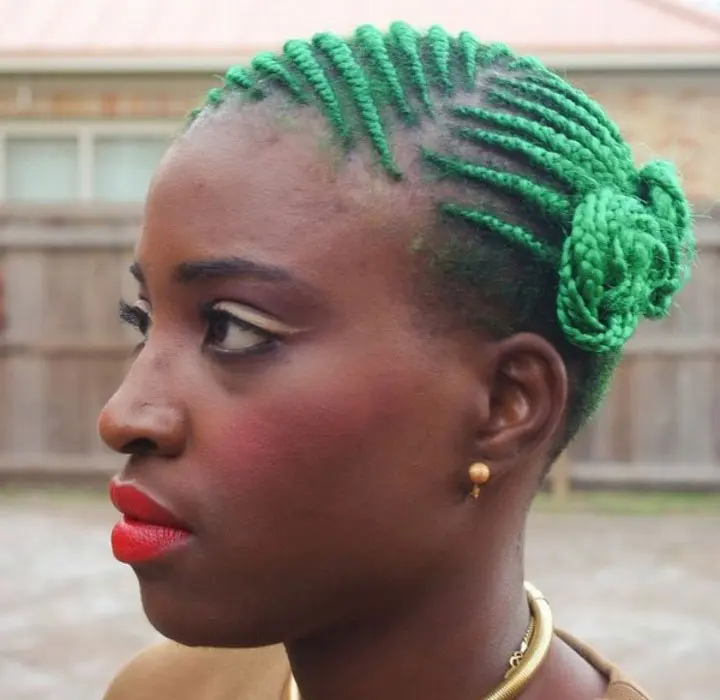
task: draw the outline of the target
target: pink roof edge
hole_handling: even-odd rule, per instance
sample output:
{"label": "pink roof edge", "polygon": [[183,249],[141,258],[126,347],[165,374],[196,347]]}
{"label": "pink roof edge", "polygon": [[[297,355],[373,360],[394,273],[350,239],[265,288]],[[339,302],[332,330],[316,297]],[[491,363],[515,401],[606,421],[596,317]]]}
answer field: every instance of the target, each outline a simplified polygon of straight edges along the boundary
{"label": "pink roof edge", "polygon": [[317,31],[330,30],[343,34],[366,22],[382,27],[399,18],[421,28],[437,23],[452,31],[470,30],[483,41],[501,41],[519,50],[574,54],[601,53],[720,52],[720,16],[695,10],[679,0],[507,0],[481,3],[462,0],[365,0],[350,7],[342,0],[283,0],[273,3],[264,0],[101,0],[0,0],[0,58],[44,57],[177,56],[189,57],[244,54],[261,49],[276,48],[289,37],[308,37]]}

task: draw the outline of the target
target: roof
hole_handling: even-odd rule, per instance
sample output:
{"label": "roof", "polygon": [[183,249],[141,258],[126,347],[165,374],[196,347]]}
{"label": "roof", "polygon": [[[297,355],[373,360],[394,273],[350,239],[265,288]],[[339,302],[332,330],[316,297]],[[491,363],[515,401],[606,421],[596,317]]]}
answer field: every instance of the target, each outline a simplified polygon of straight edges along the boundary
{"label": "roof", "polygon": [[7,72],[13,66],[42,66],[45,71],[74,65],[100,69],[114,65],[165,66],[169,69],[222,67],[257,50],[278,48],[286,38],[305,37],[326,29],[345,34],[366,21],[382,27],[399,18],[421,28],[437,22],[453,32],[468,28],[484,41],[501,40],[519,51],[543,56],[624,56],[630,60],[651,56],[658,60],[714,60],[720,66],[720,16],[707,7],[707,0],[504,0],[500,2],[453,0],[365,0],[352,4],[336,0],[187,0],[0,0],[0,67]]}
{"label": "roof", "polygon": [[696,9],[714,13],[720,13],[720,0],[681,0],[684,4]]}

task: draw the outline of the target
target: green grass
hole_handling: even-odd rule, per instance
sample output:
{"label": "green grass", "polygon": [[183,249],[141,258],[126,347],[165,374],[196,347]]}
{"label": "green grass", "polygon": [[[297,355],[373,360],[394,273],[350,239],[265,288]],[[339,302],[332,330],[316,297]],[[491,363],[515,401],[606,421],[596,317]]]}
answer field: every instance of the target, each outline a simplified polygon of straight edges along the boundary
{"label": "green grass", "polygon": [[647,492],[627,492],[584,491],[571,493],[566,501],[561,501],[546,493],[539,494],[533,507],[536,512],[549,513],[569,513],[586,512],[604,514],[631,515],[714,514],[720,515],[720,493]]}
{"label": "green grass", "polygon": [[93,486],[82,487],[78,486],[67,487],[55,485],[51,487],[30,486],[13,483],[0,485],[0,502],[47,502],[58,503],[99,502],[108,500],[107,487]]}
{"label": "green grass", "polygon": [[[587,513],[636,516],[681,514],[686,515],[720,515],[720,493],[640,492],[578,491],[570,494],[566,500],[560,501],[547,492],[539,494],[533,506],[533,511],[540,513],[558,514]],[[108,503],[107,488],[98,484],[86,487],[69,487],[55,486],[51,488],[30,487],[16,484],[0,486],[0,502],[47,503],[58,505],[78,503]]]}

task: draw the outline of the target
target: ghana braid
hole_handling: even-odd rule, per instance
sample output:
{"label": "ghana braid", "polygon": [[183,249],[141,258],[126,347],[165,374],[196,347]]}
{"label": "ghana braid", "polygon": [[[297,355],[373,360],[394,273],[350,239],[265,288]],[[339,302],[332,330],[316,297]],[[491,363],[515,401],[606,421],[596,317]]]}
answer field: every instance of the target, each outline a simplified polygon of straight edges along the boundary
{"label": "ghana braid", "polygon": [[[326,32],[314,36],[311,41],[291,40],[279,54],[260,53],[245,67],[228,69],[223,86],[210,91],[206,102],[192,117],[223,104],[234,96],[256,101],[278,91],[297,104],[314,105],[324,114],[344,149],[350,150],[364,133],[389,177],[399,180],[404,176],[393,158],[392,127],[409,128],[431,119],[444,136],[445,151],[421,146],[421,161],[445,182],[459,182],[463,201],[440,203],[440,214],[456,243],[462,230],[462,243],[437,254],[446,285],[461,290],[455,305],[472,304],[470,289],[489,291],[504,302],[508,318],[501,332],[532,329],[555,341],[568,366],[572,382],[566,441],[598,405],[622,348],[643,317],[660,318],[668,313],[672,298],[686,280],[694,252],[690,210],[670,164],[659,160],[637,169],[629,146],[599,105],[533,58],[519,57],[503,44],[483,44],[466,31],[454,37],[438,26],[423,34],[398,21],[385,33],[371,26],[360,26],[348,40]],[[514,288],[506,299],[494,289]]]}

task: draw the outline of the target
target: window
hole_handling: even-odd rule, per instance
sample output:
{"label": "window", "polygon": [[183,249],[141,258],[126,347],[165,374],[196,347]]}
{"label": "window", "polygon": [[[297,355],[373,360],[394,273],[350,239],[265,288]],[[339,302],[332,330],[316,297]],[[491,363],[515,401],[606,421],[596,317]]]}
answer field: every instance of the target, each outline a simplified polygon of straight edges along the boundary
{"label": "window", "polygon": [[72,138],[8,138],[5,149],[6,155],[6,181],[7,199],[22,202],[52,202],[73,200],[79,198],[79,158],[77,139]]}
{"label": "window", "polygon": [[152,176],[161,158],[170,144],[177,126],[173,124],[121,124],[113,123],[76,125],[70,124],[0,124],[0,200],[29,204],[71,202],[139,203],[144,200]]}
{"label": "window", "polygon": [[96,139],[94,151],[94,198],[99,201],[112,202],[125,202],[142,201],[145,197],[153,173],[169,144],[169,140],[159,137],[103,136]]}

